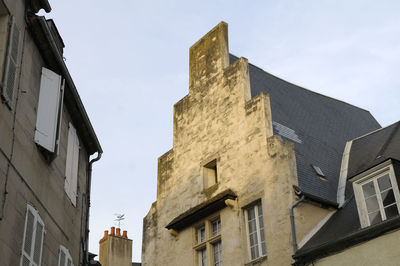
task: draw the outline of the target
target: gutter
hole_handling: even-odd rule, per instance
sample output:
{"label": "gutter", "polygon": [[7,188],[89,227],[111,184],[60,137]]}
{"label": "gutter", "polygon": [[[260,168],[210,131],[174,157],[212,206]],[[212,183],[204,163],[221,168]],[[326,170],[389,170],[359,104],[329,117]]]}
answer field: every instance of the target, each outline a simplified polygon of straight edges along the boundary
{"label": "gutter", "polygon": [[89,265],[89,219],[90,199],[91,187],[92,167],[93,163],[97,162],[101,158],[102,154],[102,152],[98,152],[97,157],[89,161],[88,165],[87,176],[87,182],[86,193],[87,199],[86,210],[85,231],[84,257],[84,264],[82,265]]}

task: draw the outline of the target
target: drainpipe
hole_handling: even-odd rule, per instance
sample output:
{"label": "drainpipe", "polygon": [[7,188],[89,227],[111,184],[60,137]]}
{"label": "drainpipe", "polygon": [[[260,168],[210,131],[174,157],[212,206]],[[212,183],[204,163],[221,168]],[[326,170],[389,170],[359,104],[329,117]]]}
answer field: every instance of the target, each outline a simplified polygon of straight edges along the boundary
{"label": "drainpipe", "polygon": [[87,187],[86,191],[87,199],[86,220],[85,222],[86,226],[85,231],[85,252],[84,265],[89,265],[89,248],[88,250],[89,244],[89,213],[90,203],[91,183],[92,167],[93,163],[99,160],[100,160],[101,156],[102,156],[102,152],[98,152],[97,157],[89,161],[87,173]]}
{"label": "drainpipe", "polygon": [[295,228],[294,213],[294,208],[298,205],[303,201],[304,201],[305,197],[306,196],[302,195],[301,198],[293,203],[290,208],[290,213],[291,229],[293,244],[293,254],[295,254],[297,250],[297,245],[296,232]]}

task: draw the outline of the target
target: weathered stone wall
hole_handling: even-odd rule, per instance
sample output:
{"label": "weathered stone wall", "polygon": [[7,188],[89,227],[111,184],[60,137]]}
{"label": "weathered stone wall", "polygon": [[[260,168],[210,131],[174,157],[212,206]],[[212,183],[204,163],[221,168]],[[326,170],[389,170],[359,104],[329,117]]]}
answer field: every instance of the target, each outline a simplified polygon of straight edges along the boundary
{"label": "weathered stone wall", "polygon": [[20,30],[20,74],[18,90],[14,94],[14,99],[12,109],[8,108],[6,104],[0,102],[0,209],[3,202],[3,196],[5,192],[5,183],[7,172],[8,176],[7,192],[3,219],[0,222],[0,264],[7,266],[19,265],[23,240],[25,217],[28,203],[36,208],[45,225],[45,231],[42,258],[42,265],[58,265],[59,250],[60,244],[68,248],[75,265],[79,265],[79,258],[83,258],[80,237],[84,235],[86,211],[87,204],[86,200],[88,156],[80,140],[81,146],[79,157],[78,184],[76,207],[73,206],[64,190],[65,170],[68,136],[68,125],[71,119],[67,109],[63,105],[59,155],[51,163],[47,162],[34,142],[34,137],[40,85],[41,69],[46,65],[26,26],[24,10],[24,0],[6,0],[5,4],[16,18],[17,24]]}
{"label": "weathered stone wall", "polygon": [[108,236],[104,238],[106,239],[101,240],[100,244],[100,248],[99,261],[102,266],[132,266],[132,240],[116,236]]}
{"label": "weathered stone wall", "polygon": [[[190,48],[190,79],[189,94],[174,105],[174,134],[173,149],[159,158],[157,199],[144,219],[142,261],[143,265],[197,265],[196,252],[193,248],[195,241],[195,225],[179,232],[177,236],[170,234],[165,227],[169,222],[180,214],[227,189],[232,189],[238,196],[236,206],[223,209],[219,213],[222,226],[222,253],[224,265],[244,265],[250,262],[247,245],[245,220],[243,208],[257,200],[261,200],[263,209],[267,250],[267,257],[260,260],[258,265],[289,265],[291,261],[292,247],[289,214],[289,207],[295,201],[292,186],[297,184],[294,145],[273,134],[269,96],[263,93],[251,99],[247,59],[241,58],[231,65],[228,59],[227,24],[221,23]],[[299,240],[328,212],[312,206],[307,208],[301,206],[296,211],[297,232]],[[216,158],[217,163],[218,183],[210,188],[204,190],[203,179],[203,166]]]}

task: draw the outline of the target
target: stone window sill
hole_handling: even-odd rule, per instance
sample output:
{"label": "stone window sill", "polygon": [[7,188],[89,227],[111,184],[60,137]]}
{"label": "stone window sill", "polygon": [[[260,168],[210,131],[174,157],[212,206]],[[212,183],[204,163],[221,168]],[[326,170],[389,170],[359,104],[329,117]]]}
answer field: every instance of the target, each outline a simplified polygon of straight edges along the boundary
{"label": "stone window sill", "polygon": [[259,265],[264,261],[267,259],[267,255],[265,255],[252,261],[245,264],[243,265],[246,266],[255,266]]}

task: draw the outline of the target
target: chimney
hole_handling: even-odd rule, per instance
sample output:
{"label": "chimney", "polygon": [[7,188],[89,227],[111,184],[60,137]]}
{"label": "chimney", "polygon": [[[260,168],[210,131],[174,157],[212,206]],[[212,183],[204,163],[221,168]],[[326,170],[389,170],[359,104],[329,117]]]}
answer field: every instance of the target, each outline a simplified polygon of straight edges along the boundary
{"label": "chimney", "polygon": [[[126,230],[123,231],[123,235],[121,235],[121,229],[119,228],[111,227],[111,232],[112,233],[108,234],[108,230],[105,230],[103,238],[99,241],[100,247],[99,261],[102,266],[132,266],[132,240],[128,239]],[[116,228],[116,233],[114,232]]]}

